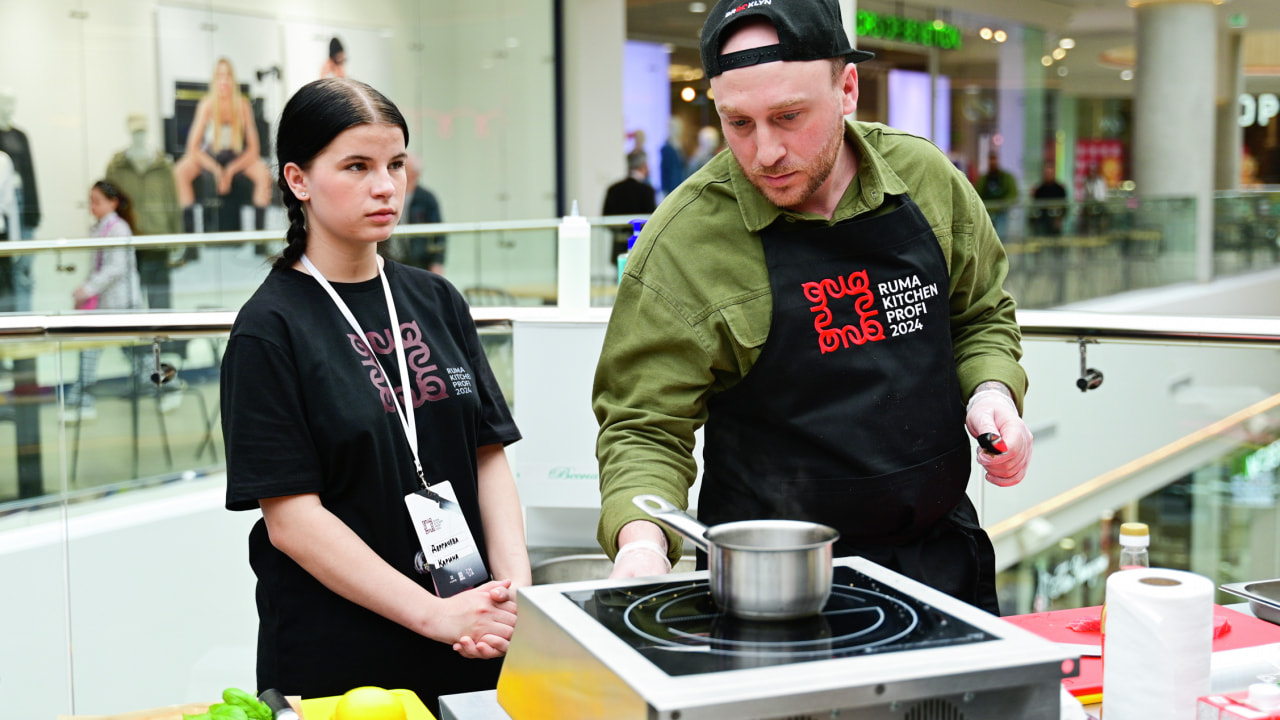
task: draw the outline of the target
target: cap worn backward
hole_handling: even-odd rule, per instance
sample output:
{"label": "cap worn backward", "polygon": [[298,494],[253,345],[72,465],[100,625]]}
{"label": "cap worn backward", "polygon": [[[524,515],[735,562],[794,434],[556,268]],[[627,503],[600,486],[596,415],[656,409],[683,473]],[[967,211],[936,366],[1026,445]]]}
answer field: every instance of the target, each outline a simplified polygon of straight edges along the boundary
{"label": "cap worn backward", "polygon": [[[773,61],[805,61],[844,57],[851,64],[874,58],[873,53],[853,49],[845,31],[837,0],[719,0],[710,12],[702,30],[700,47],[703,66],[706,76],[711,78],[729,70]],[[779,44],[722,54],[721,50],[736,24],[752,17],[765,19],[772,23],[779,36]]]}

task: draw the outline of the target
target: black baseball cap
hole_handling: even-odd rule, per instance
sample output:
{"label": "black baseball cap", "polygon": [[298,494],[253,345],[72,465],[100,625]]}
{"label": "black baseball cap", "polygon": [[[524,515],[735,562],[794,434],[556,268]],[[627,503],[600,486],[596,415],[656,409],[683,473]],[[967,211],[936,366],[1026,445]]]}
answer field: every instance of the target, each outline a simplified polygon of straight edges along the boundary
{"label": "black baseball cap", "polygon": [[[874,58],[874,53],[853,49],[844,29],[841,14],[837,0],[719,0],[710,12],[701,33],[701,59],[707,79],[729,70],[774,61],[806,61],[843,57],[851,64]],[[772,22],[780,43],[721,55],[721,50],[734,25],[746,19],[759,17]]]}

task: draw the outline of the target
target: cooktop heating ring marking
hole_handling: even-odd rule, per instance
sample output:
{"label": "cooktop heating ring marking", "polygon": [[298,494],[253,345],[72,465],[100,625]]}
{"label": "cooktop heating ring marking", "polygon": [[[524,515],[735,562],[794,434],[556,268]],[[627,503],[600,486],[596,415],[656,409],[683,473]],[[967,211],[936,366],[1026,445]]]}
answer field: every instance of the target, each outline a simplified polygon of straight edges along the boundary
{"label": "cooktop heating ring marking", "polygon": [[[888,637],[851,646],[832,647],[881,629],[886,621],[885,607],[845,608],[823,612],[822,617],[827,617],[874,612],[878,616],[869,627],[837,637],[806,640],[784,641],[785,650],[770,649],[776,643],[718,638],[714,641],[718,647],[712,647],[705,634],[687,632],[678,628],[675,623],[707,622],[719,617],[719,613],[691,615],[665,620],[661,617],[674,604],[691,599],[685,592],[693,590],[699,595],[711,593],[707,583],[691,583],[687,585],[664,588],[634,601],[624,613],[624,622],[632,632],[664,649],[727,655],[748,653],[759,656],[811,657],[829,657],[833,652],[846,653],[863,650],[892,643],[908,635],[918,627],[920,620],[915,609],[899,599],[871,590],[841,586],[834,586],[831,593],[862,601],[866,595],[900,608],[909,620],[905,628]],[[643,604],[665,596],[669,597],[655,610],[654,617],[673,637],[689,642],[660,637],[639,627],[632,617],[632,613]],[[790,649],[804,646],[822,646],[819,650]]]}

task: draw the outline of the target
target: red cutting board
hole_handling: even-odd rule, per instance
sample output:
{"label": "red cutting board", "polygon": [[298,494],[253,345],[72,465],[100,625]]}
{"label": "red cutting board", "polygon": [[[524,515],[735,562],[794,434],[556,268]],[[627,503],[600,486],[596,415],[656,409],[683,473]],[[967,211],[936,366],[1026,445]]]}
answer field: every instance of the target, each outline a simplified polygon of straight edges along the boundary
{"label": "red cutting board", "polygon": [[[1101,606],[1004,617],[1004,620],[1052,641],[1083,644],[1101,644],[1101,634],[1097,631],[1076,632],[1067,626],[1078,620],[1099,619]],[[1213,652],[1280,642],[1280,626],[1244,614],[1219,605],[1214,605],[1215,625],[1218,618],[1226,618],[1228,629],[1213,641]],[[1100,658],[1085,657],[1080,660],[1080,671],[1078,677],[1063,679],[1063,685],[1074,697],[1102,693],[1102,662]]]}

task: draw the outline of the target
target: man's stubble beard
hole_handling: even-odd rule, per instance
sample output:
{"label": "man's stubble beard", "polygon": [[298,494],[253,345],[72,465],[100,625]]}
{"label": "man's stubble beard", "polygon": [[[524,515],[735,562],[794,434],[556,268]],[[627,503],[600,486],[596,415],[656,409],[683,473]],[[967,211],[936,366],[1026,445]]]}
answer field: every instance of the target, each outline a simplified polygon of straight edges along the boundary
{"label": "man's stubble beard", "polygon": [[[780,208],[793,209],[809,200],[830,176],[838,159],[844,135],[844,122],[842,116],[836,125],[829,141],[808,166],[758,168],[750,172],[738,159],[740,167],[753,186],[771,202]],[[774,175],[797,171],[804,172],[806,176],[806,183],[799,189],[791,188],[781,191],[768,186],[760,180],[760,175]]]}

